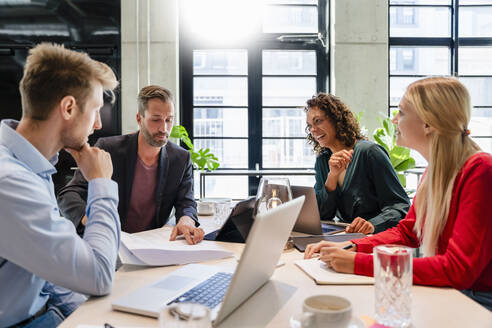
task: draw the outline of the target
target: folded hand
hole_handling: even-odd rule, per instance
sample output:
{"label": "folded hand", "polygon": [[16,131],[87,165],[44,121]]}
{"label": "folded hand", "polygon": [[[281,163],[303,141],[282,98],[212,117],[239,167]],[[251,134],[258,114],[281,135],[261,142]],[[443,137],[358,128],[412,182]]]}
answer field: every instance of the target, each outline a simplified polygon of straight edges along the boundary
{"label": "folded hand", "polygon": [[373,224],[366,220],[360,217],[358,217],[354,219],[350,225],[346,227],[346,232],[349,233],[357,233],[370,234],[374,232],[375,228]]}

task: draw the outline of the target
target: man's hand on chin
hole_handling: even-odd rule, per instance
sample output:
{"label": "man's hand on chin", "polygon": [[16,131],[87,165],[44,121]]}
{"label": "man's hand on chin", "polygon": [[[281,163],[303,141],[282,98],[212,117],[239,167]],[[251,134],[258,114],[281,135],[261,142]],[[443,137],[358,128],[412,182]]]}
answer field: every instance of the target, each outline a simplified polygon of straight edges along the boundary
{"label": "man's hand on chin", "polygon": [[176,240],[176,236],[183,235],[186,240],[188,244],[193,245],[198,243],[202,241],[204,237],[204,230],[200,228],[195,227],[195,221],[191,217],[187,216],[182,216],[178,221],[177,225],[173,229],[171,234],[170,241]]}

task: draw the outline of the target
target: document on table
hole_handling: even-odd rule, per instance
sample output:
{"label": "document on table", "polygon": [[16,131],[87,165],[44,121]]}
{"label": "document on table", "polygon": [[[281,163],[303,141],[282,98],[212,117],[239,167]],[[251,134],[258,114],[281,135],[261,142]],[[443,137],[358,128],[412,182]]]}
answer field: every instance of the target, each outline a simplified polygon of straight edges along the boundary
{"label": "document on table", "polygon": [[119,253],[122,263],[129,264],[147,266],[154,266],[177,265],[201,262],[211,260],[219,259],[233,256],[233,253],[227,250],[214,241],[202,241],[195,245],[188,245],[184,239],[179,239],[175,241],[169,241],[169,230],[161,228],[133,234],[121,232],[121,243]]}
{"label": "document on table", "polygon": [[316,258],[312,259],[304,260],[299,260],[294,263],[309,276],[314,279],[317,284],[324,285],[347,285],[351,284],[358,285],[370,284],[374,284],[374,278],[372,277],[362,276],[353,274],[339,273],[328,267],[324,262]]}

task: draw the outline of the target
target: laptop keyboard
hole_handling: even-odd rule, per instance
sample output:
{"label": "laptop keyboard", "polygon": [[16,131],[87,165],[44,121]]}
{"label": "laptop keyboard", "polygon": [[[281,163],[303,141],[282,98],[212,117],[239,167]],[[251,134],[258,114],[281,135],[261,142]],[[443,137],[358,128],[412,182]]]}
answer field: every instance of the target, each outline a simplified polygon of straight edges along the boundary
{"label": "laptop keyboard", "polygon": [[208,279],[173,300],[166,305],[182,302],[198,303],[206,306],[212,309],[222,301],[229,286],[232,277],[232,273],[218,272]]}

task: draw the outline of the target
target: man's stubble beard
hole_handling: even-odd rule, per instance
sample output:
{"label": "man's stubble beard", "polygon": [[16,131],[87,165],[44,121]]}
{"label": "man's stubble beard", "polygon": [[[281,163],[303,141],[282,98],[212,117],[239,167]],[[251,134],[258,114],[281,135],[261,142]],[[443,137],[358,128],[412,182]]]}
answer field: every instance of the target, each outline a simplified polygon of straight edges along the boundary
{"label": "man's stubble beard", "polygon": [[150,146],[160,148],[166,145],[168,141],[169,136],[167,132],[164,133],[165,139],[161,141],[157,141],[155,140],[153,135],[151,135],[149,131],[147,129],[144,124],[142,124],[141,131],[143,135],[145,140]]}
{"label": "man's stubble beard", "polygon": [[62,141],[63,148],[68,148],[76,150],[81,150],[83,146],[87,143],[88,137],[88,136],[93,133],[88,134],[84,137],[76,137],[73,133],[73,129],[70,127],[68,127],[63,130],[62,134],[62,138],[61,143]]}

